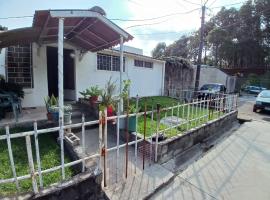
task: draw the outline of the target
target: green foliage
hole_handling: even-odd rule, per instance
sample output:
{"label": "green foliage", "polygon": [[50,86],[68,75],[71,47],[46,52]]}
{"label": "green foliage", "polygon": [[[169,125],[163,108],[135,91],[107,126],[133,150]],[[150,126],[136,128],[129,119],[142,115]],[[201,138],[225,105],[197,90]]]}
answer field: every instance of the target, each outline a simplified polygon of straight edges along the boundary
{"label": "green foliage", "polygon": [[3,76],[0,80],[0,90],[3,91],[8,92],[12,92],[16,94],[18,96],[16,97],[23,98],[24,98],[24,94],[23,87],[20,85],[16,83],[14,83],[6,82],[3,78]]}
{"label": "green foliage", "polygon": [[50,109],[50,108],[59,106],[58,105],[58,98],[56,98],[52,93],[52,96],[50,97],[48,96],[44,98],[44,100],[46,107],[47,111],[51,110]]}
{"label": "green foliage", "polygon": [[112,78],[110,77],[109,81],[106,83],[105,87],[101,92],[101,101],[99,109],[101,110],[105,110],[103,109],[109,106],[113,106],[114,108],[117,101],[117,97],[115,96],[114,95],[116,91],[116,86],[115,82],[112,82]]}
{"label": "green foliage", "polygon": [[[205,57],[204,61],[207,63],[222,67],[227,67],[231,68],[235,67],[239,68],[250,67],[263,67],[269,65],[270,61],[270,11],[266,8],[270,8],[270,0],[258,0],[254,1],[248,0],[238,10],[235,8],[223,8],[205,24],[204,35],[205,40],[203,54]],[[188,59],[194,63],[197,61],[199,42],[200,29],[193,33],[181,37],[172,44],[168,46],[164,43],[159,43],[153,51],[153,56],[159,58],[163,56],[173,56],[182,57]]]}
{"label": "green foliage", "polygon": [[93,87],[88,88],[85,90],[79,93],[85,98],[87,98],[96,96],[100,96],[102,91],[96,84],[95,86],[91,86]]}
{"label": "green foliage", "polygon": [[[42,170],[61,165],[60,156],[60,148],[51,134],[41,134],[39,137],[40,155],[42,166]],[[17,176],[25,175],[29,173],[29,169],[28,162],[26,147],[24,138],[17,138],[11,140],[13,153]],[[9,159],[8,152],[7,144],[5,140],[0,140],[0,179],[12,178],[13,177]],[[54,183],[61,181],[61,171],[60,170],[43,175],[43,180],[45,188],[46,187]],[[7,195],[16,194],[16,188],[15,183],[9,183],[7,184],[0,184],[0,197]],[[32,179],[27,179],[19,182],[20,187],[22,192],[32,191]],[[31,128],[17,127],[10,129],[11,134],[13,133],[34,130]],[[32,143],[32,148],[34,163],[37,172],[37,163],[35,153],[35,146],[33,137],[31,137]],[[74,175],[74,173],[71,168],[65,168],[66,178],[68,179]],[[65,154],[65,163],[70,162],[70,159]],[[5,130],[0,128],[0,135],[5,134]]]}

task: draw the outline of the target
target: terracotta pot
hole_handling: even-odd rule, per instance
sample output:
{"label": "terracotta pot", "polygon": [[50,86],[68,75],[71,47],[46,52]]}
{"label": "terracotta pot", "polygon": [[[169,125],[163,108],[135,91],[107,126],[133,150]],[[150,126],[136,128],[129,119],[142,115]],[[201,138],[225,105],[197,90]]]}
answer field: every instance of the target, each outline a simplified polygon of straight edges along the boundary
{"label": "terracotta pot", "polygon": [[91,104],[93,104],[97,102],[98,98],[98,96],[91,96],[89,99]]}
{"label": "terracotta pot", "polygon": [[50,121],[54,120],[53,119],[52,115],[49,111],[47,114],[47,119]]}

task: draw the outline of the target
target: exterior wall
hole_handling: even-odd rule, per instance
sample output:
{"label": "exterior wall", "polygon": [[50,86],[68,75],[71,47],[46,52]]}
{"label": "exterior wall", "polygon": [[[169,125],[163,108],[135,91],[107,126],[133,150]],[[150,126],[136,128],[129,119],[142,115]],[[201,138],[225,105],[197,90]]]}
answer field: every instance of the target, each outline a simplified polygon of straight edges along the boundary
{"label": "exterior wall", "polygon": [[179,90],[185,90],[193,88],[194,84],[194,71],[192,68],[182,67],[182,66],[166,64],[165,81],[165,94],[169,94],[169,91],[172,90],[176,89]]}
{"label": "exterior wall", "polygon": [[5,78],[5,57],[6,49],[5,48],[1,50],[0,53],[0,75],[3,75]]}
{"label": "exterior wall", "polygon": [[[163,93],[164,81],[165,63],[162,61],[154,60],[147,57],[129,54],[124,54],[126,70],[123,74],[123,80],[130,79],[132,83],[131,86],[131,96],[137,96],[135,95],[143,96],[160,95]],[[116,85],[119,86],[120,72],[97,70],[97,53],[87,52],[80,60],[79,51],[69,45],[65,45],[66,48],[75,50],[75,89],[76,91],[75,96],[77,101],[80,96],[79,92],[82,91],[91,86],[97,85],[103,89],[108,80],[112,77],[112,81],[116,81]],[[47,71],[47,64],[46,45],[43,45],[38,48],[36,44],[33,44],[32,48],[33,66],[33,74],[34,86],[30,89],[24,89],[25,93],[25,96],[22,103],[23,107],[33,107],[44,106],[44,99],[48,94]],[[141,60],[145,60],[153,62],[153,69],[137,67],[134,66],[134,59],[135,57]],[[119,52],[115,51],[105,50],[104,53],[108,53],[114,55],[119,55]],[[65,94],[70,94],[70,91],[65,91]],[[51,46],[56,46],[56,44],[52,44]]]}
{"label": "exterior wall", "polygon": [[177,135],[159,143],[158,148],[158,153],[157,151],[158,157],[158,163],[164,163],[184,152],[187,151],[195,145],[199,144],[204,142],[211,137],[217,137],[217,138],[227,131],[228,130],[233,127],[235,121],[236,123],[237,121],[237,111],[232,112],[225,115],[219,119],[214,120],[207,123],[195,129],[192,129],[183,135]]}
{"label": "exterior wall", "polygon": [[32,44],[32,53],[33,73],[33,82],[34,80],[33,88],[29,89],[24,89],[25,93],[25,96],[22,102],[22,106],[25,107],[31,107],[44,106],[44,99],[48,94],[47,73],[47,64],[46,47],[42,46],[38,49],[36,44]]}
{"label": "exterior wall", "polygon": [[[128,55],[124,55],[125,59],[125,63],[126,69],[123,73],[123,80],[127,79],[131,79],[131,88],[130,95],[134,96],[138,95],[141,96],[162,95],[163,81],[164,63],[159,61],[160,62],[153,62],[153,69],[138,67],[134,67],[134,57]],[[97,54],[88,52],[83,58],[82,60],[76,59],[76,86],[77,93],[84,90],[90,86],[97,85],[103,88],[108,80],[112,77],[112,81],[116,81],[116,85],[119,86],[120,74],[119,72],[101,70],[97,70]],[[147,59],[142,57],[137,57],[142,60]],[[113,53],[113,55],[120,55],[117,53]],[[111,51],[103,51],[107,53]],[[120,87],[117,87],[118,92]]]}
{"label": "exterior wall", "polygon": [[[201,87],[205,84],[210,83],[220,83],[226,86],[227,90],[228,93],[234,92],[235,84],[235,77],[230,76],[225,73],[219,69],[215,67],[209,66],[203,66],[201,67],[200,78],[199,87]],[[193,66],[194,68],[194,77],[197,77],[196,76],[196,67],[198,66]],[[195,78],[194,79],[194,84],[192,85],[195,85]]]}

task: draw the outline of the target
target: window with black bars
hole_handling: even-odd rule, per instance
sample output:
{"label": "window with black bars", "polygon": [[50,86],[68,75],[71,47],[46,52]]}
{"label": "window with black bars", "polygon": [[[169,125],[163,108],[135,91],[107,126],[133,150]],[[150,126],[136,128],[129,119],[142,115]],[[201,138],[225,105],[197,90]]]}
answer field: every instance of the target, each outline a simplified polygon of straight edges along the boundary
{"label": "window with black bars", "polygon": [[7,68],[6,69],[7,81],[9,82],[16,83],[21,85],[25,88],[33,88],[33,83],[32,62],[32,49],[30,43],[29,45],[25,45],[11,46],[7,48],[6,55],[7,59],[6,60],[6,64]]}
{"label": "window with black bars", "polygon": [[153,68],[153,62],[149,62],[135,59],[134,62],[134,66],[138,67]]}
{"label": "window with black bars", "polygon": [[[112,55],[98,53],[97,56],[97,68],[98,70],[115,71],[120,71],[120,56],[116,56]],[[123,59],[123,71],[125,71],[125,56]]]}

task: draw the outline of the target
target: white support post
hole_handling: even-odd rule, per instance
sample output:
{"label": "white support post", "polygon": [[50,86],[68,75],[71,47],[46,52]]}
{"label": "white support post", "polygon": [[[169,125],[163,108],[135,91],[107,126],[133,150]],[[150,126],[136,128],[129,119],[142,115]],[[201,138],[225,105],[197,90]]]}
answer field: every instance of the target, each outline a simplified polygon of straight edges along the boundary
{"label": "white support post", "polygon": [[83,113],[82,118],[82,143],[83,157],[82,168],[82,172],[85,172],[85,163],[86,151],[85,136],[85,117]]}
{"label": "white support post", "polygon": [[15,180],[16,187],[19,192],[20,190],[20,189],[16,173],[15,165],[14,162],[12,150],[10,136],[9,127],[8,124],[5,128],[6,130],[7,142],[9,157],[12,170],[13,176],[13,177]]}
{"label": "white support post", "polygon": [[195,123],[195,127],[199,126],[198,125],[198,120],[200,119],[198,114],[199,100],[197,97],[196,102],[195,114],[196,118]]}
{"label": "white support post", "polygon": [[190,116],[189,118],[190,112],[190,108],[189,107],[190,103],[188,103],[187,106],[187,132],[189,128],[189,120]]}
{"label": "white support post", "polygon": [[107,108],[105,108],[104,113],[105,122],[104,127],[104,183],[105,181],[104,185],[106,188],[107,184],[107,177],[110,177],[106,175],[107,173],[107,167],[108,169],[107,160],[108,157],[107,152],[107,133],[108,135],[107,130],[108,130],[107,127]]}
{"label": "white support post", "polygon": [[[123,72],[123,62],[124,64],[123,55],[123,37],[121,34],[120,39],[120,85],[119,90],[120,88],[120,93],[122,92],[123,76],[122,78]],[[122,114],[123,110],[123,100],[124,99],[120,98],[120,111]]]}
{"label": "white support post", "polygon": [[64,131],[63,127],[64,121],[63,116],[64,118],[64,112],[63,107],[64,109],[63,88],[63,53],[64,25],[64,18],[59,18],[58,31],[58,89],[59,109],[59,128],[60,126],[59,134],[61,150],[61,164],[62,180],[66,179],[65,178],[64,158]]}
{"label": "white support post", "polygon": [[35,172],[33,158],[32,154],[31,139],[29,135],[28,134],[25,138],[26,140],[26,144],[27,152],[29,167],[31,177],[32,181],[33,191],[36,195],[38,193],[37,180],[36,182]]}
{"label": "white support post", "polygon": [[39,179],[40,187],[43,188],[43,182],[41,170],[41,163],[40,158],[39,145],[38,138],[37,127],[37,123],[35,120],[34,125],[34,136],[35,140],[36,156],[38,168]]}

